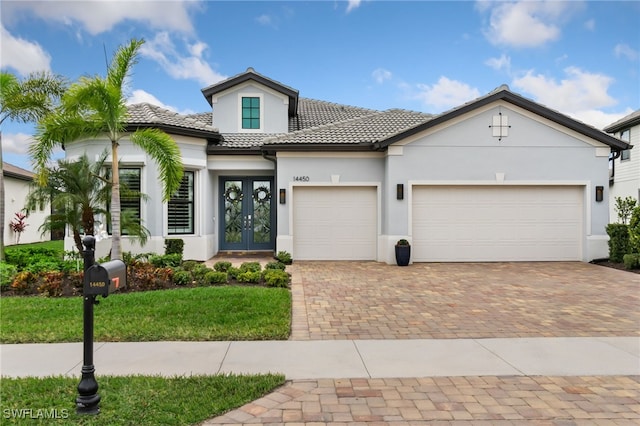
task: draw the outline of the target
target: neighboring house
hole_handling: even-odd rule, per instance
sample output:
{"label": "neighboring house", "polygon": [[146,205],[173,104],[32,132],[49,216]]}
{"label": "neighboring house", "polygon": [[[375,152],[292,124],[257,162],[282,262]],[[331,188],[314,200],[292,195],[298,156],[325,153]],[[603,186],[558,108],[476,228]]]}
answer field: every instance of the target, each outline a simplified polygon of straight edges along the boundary
{"label": "neighboring house", "polygon": [[[24,209],[26,204],[26,200],[30,185],[33,180],[34,174],[31,172],[8,163],[4,162],[3,169],[5,192],[5,208],[4,241],[6,246],[17,244],[16,243],[18,235],[11,230],[10,223],[15,220],[15,214],[19,212],[26,213]],[[25,230],[20,236],[20,244],[37,242],[51,240],[50,233],[41,234],[39,227],[43,224],[45,219],[50,213],[48,204],[43,210],[33,211],[28,211],[28,216],[25,221],[28,225]]]}
{"label": "neighboring house", "polygon": [[[125,241],[124,250],[164,252],[164,238],[182,238],[185,243],[185,258],[204,260],[226,250],[285,250],[298,260],[371,260],[394,263],[394,244],[403,237],[412,243],[412,261],[506,261],[589,260],[608,256],[606,227],[609,217],[609,154],[631,148],[627,143],[514,93],[505,85],[482,97],[437,116],[397,109],[378,111],[298,97],[298,91],[255,72],[251,67],[247,71],[201,90],[212,110],[186,117],[149,104],[131,105],[128,130],[143,127],[157,127],[171,134],[181,149],[186,174],[181,188],[169,203],[162,203],[156,165],[142,152],[123,139],[119,148],[123,178],[149,196],[149,201],[125,200],[123,205],[139,214],[152,236],[143,249]],[[95,157],[110,145],[105,141],[79,141],[66,146],[67,157],[76,157],[85,152]]]}
{"label": "neighboring house", "polygon": [[[636,150],[626,149],[615,153],[612,159],[610,173],[610,186],[609,190],[610,210],[610,222],[617,222],[617,213],[614,208],[615,198],[619,197],[625,198],[630,196],[640,201],[640,151]],[[640,144],[640,109],[630,114],[604,128],[605,131],[634,146]]]}

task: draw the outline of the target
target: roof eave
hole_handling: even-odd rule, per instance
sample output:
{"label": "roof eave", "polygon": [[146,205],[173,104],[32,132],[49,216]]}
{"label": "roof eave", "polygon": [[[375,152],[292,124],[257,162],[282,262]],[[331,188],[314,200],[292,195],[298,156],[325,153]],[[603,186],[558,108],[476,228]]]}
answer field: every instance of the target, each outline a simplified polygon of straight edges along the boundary
{"label": "roof eave", "polygon": [[261,147],[262,150],[268,153],[279,152],[356,152],[371,152],[374,148],[373,143],[367,142],[352,144],[338,144],[334,143],[326,144],[319,143],[299,144],[266,144]]}
{"label": "roof eave", "polygon": [[154,128],[160,129],[167,133],[206,139],[208,141],[218,141],[221,139],[221,135],[217,132],[186,128],[162,123],[134,123],[125,125],[125,130],[129,132],[134,132],[139,129]]}

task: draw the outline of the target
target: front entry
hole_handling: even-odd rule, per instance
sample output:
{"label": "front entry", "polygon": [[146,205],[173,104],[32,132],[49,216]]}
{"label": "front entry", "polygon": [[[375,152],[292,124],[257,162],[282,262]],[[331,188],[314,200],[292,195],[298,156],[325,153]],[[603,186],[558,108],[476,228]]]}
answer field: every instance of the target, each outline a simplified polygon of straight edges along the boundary
{"label": "front entry", "polygon": [[273,178],[269,177],[222,177],[220,185],[221,200],[219,217],[224,218],[220,222],[220,250],[273,250],[275,239],[275,215],[274,200],[272,196]]}

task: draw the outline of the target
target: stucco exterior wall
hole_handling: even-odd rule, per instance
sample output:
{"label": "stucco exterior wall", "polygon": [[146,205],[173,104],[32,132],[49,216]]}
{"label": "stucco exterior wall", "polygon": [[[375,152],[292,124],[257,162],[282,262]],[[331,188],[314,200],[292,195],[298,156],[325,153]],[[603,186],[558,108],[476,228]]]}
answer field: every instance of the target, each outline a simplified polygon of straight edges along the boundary
{"label": "stucco exterior wall", "polygon": [[[12,231],[9,224],[15,219],[15,213],[22,212],[26,204],[26,199],[29,192],[30,181],[4,176],[5,194],[5,208],[4,241],[6,246],[8,246],[16,244],[18,235]],[[44,222],[45,218],[50,215],[50,206],[46,205],[43,210],[30,211],[28,217],[24,220],[28,225],[23,233],[21,233],[19,243],[24,244],[50,240],[51,236],[50,232],[46,232],[43,236],[39,228]]]}

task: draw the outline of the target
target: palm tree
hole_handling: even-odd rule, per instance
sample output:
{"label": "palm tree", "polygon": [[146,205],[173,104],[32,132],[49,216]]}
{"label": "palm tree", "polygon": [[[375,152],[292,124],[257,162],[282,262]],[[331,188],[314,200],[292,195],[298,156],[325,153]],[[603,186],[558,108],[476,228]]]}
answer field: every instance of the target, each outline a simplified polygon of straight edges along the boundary
{"label": "palm tree", "polygon": [[[39,230],[43,232],[55,230],[64,230],[66,226],[70,226],[75,244],[79,252],[84,251],[81,234],[94,235],[96,216],[103,216],[108,221],[108,213],[105,208],[110,199],[111,185],[106,176],[105,162],[107,157],[106,150],[99,159],[93,165],[85,154],[76,161],[58,160],[57,167],[48,169],[48,177],[46,187],[35,183],[32,187],[27,199],[27,208],[32,209],[47,203],[51,204],[53,213],[47,217]],[[123,225],[129,229],[131,235],[145,243],[150,233],[136,221],[132,222],[123,214]],[[139,196],[134,192],[130,193],[125,186],[122,191],[128,196]]]}
{"label": "palm tree", "polygon": [[[64,91],[66,84],[61,77],[44,72],[32,74],[22,81],[12,74],[2,71],[0,75],[0,127],[6,119],[21,122],[34,122],[42,118],[53,109],[54,104]],[[5,212],[5,195],[2,152],[1,145],[2,136],[0,130],[0,261],[4,259],[4,234]]]}
{"label": "palm tree", "polygon": [[120,188],[118,157],[118,146],[122,138],[126,137],[156,161],[164,187],[163,197],[166,202],[179,187],[183,173],[180,151],[174,140],[167,134],[158,129],[138,129],[130,133],[127,132],[126,125],[128,114],[125,102],[124,89],[125,80],[137,61],[138,52],[144,41],[132,39],[129,43],[118,48],[108,67],[106,77],[83,77],[70,86],[62,98],[60,107],[38,123],[36,135],[37,143],[31,144],[30,153],[41,183],[46,179],[46,164],[55,146],[66,145],[78,140],[99,137],[107,137],[111,143],[112,165],[112,191],[111,195],[112,239],[111,259],[121,259],[121,221]]}

